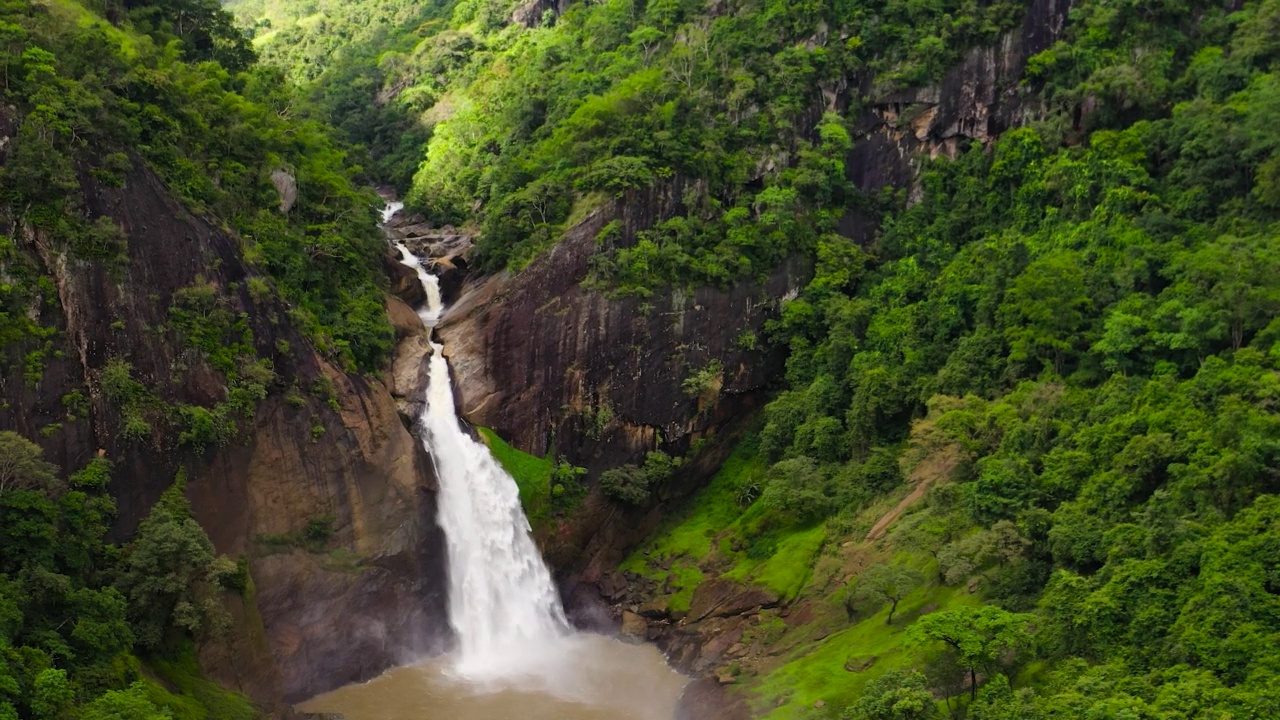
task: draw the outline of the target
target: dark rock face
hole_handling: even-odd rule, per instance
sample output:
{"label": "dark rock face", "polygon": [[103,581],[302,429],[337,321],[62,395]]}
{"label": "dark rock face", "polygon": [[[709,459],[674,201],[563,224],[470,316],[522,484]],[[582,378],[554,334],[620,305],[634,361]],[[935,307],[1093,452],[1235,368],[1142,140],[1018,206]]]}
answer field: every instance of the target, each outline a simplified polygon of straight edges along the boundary
{"label": "dark rock face", "polygon": [[528,27],[535,27],[541,23],[546,13],[551,12],[555,17],[563,13],[571,0],[527,0],[515,8],[512,15],[512,22]]}
{"label": "dark rock face", "polygon": [[[854,85],[861,95],[874,98],[856,124],[854,147],[846,163],[849,179],[865,192],[876,193],[884,187],[911,188],[913,196],[919,193],[914,185],[921,159],[943,155],[954,158],[967,141],[977,141],[987,145],[1007,129],[1022,125],[1041,114],[1039,105],[1020,84],[1028,58],[1049,48],[1063,33],[1071,0],[1034,0],[1027,9],[1021,28],[1005,34],[996,44],[970,50],[962,62],[950,69],[939,83],[895,92],[876,93],[869,77]],[[842,223],[841,232],[857,240],[867,240],[875,228],[872,219],[850,214]]]}
{"label": "dark rock face", "polygon": [[[609,298],[604,292],[583,287],[599,231],[609,220],[620,220],[628,237],[679,210],[680,185],[634,195],[596,213],[571,230],[563,241],[516,276],[499,275],[473,281],[443,319],[439,332],[453,369],[460,414],[470,422],[492,428],[518,448],[539,456],[552,452],[588,469],[593,479],[606,469],[641,460],[646,452],[660,448],[673,455],[684,455],[697,440],[710,442],[658,495],[658,499],[686,496],[715,471],[731,444],[727,442],[734,429],[760,406],[771,383],[781,375],[783,354],[758,350],[753,341],[762,336],[765,320],[775,316],[782,300],[797,293],[810,276],[809,266],[798,259],[784,264],[763,282],[746,281],[729,288],[670,289],[647,300]],[[591,581],[620,560],[620,551],[640,540],[660,519],[658,512],[620,509],[596,490],[582,505],[574,519],[543,539],[544,552],[563,576],[584,577]]]}
{"label": "dark rock face", "polygon": [[686,687],[677,707],[675,720],[747,720],[753,716],[739,698],[731,698],[716,678],[705,677],[694,681]]}
{"label": "dark rock face", "polygon": [[[138,163],[120,188],[105,187],[86,176],[81,182],[87,213],[113,220],[127,239],[128,264],[113,272],[98,262],[78,260],[39,233],[16,232],[10,220],[0,217],[0,227],[56,286],[57,301],[46,305],[39,322],[59,330],[39,382],[26,381],[20,362],[0,366],[0,429],[13,430],[42,444],[49,460],[72,472],[100,452],[115,464],[111,489],[120,509],[115,538],[126,539],[183,467],[193,509],[221,554],[248,556],[256,596],[226,599],[237,625],[232,636],[200,648],[208,674],[251,695],[267,709],[368,676],[411,654],[448,642],[443,538],[435,521],[434,479],[428,457],[400,420],[392,397],[383,383],[349,376],[328,365],[288,323],[287,308],[276,299],[250,294],[238,239],[186,210],[156,176]],[[180,445],[174,424],[156,416],[150,439],[130,442],[119,437],[123,419],[99,386],[102,368],[113,359],[129,361],[133,377],[153,391],[161,403],[210,405],[226,398],[225,380],[166,323],[174,292],[196,284],[212,285],[222,306],[247,318],[259,357],[270,359],[278,379],[252,419],[238,419],[241,432],[227,447],[203,452]],[[256,538],[299,532],[311,518],[332,517],[334,534],[327,553],[267,554]],[[300,402],[284,402],[284,389],[294,384],[305,392],[321,381],[332,388],[331,400],[305,395]],[[88,397],[88,418],[70,419],[60,398],[77,389]]]}
{"label": "dark rock face", "polygon": [[383,268],[390,280],[390,292],[396,297],[412,308],[418,307],[425,302],[425,292],[417,275],[413,270],[400,262],[399,251],[394,248],[389,248],[387,254],[383,256]]}
{"label": "dark rock face", "polygon": [[686,620],[692,623],[708,618],[734,616],[753,611],[757,612],[762,608],[775,607],[780,599],[774,594],[762,588],[752,587],[744,587],[730,580],[716,579],[702,583],[695,589]]}
{"label": "dark rock face", "polygon": [[[423,446],[405,430],[386,388],[348,377],[330,367],[322,368],[335,387],[339,410],[324,417],[322,442],[309,438],[308,412],[273,399],[263,405],[251,445],[220,452],[189,488],[192,504],[220,552],[256,556],[251,565],[265,630],[280,671],[284,698],[291,703],[348,683],[368,679],[395,663],[423,654],[441,651],[450,638],[446,618],[444,535],[436,524],[435,480]],[[334,551],[319,554],[297,550],[264,555],[255,538],[295,533],[311,518],[326,515],[335,517]]]}

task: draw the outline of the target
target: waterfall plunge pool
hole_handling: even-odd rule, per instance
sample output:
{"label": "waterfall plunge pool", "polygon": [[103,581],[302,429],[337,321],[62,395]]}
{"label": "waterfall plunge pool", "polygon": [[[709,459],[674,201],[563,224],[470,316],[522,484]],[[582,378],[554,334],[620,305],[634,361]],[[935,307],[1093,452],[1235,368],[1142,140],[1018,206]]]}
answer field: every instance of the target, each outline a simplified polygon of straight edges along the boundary
{"label": "waterfall plunge pool", "polygon": [[507,657],[495,658],[499,665],[472,675],[462,675],[448,656],[394,669],[369,682],[348,686],[302,703],[297,709],[308,713],[340,713],[348,720],[672,720],[677,703],[687,679],[671,670],[659,651],[651,645],[631,645],[599,635],[572,634],[536,647],[513,648]]}

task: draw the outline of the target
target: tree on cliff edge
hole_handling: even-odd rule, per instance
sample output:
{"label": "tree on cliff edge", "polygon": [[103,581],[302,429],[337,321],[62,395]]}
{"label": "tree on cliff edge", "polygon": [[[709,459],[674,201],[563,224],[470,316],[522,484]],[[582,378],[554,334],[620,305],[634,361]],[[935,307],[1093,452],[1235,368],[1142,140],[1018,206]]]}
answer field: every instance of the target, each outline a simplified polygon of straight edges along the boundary
{"label": "tree on cliff edge", "polygon": [[0,492],[22,489],[27,490],[42,490],[50,488],[57,482],[56,468],[53,464],[43,460],[41,448],[16,433],[4,430],[0,435]]}

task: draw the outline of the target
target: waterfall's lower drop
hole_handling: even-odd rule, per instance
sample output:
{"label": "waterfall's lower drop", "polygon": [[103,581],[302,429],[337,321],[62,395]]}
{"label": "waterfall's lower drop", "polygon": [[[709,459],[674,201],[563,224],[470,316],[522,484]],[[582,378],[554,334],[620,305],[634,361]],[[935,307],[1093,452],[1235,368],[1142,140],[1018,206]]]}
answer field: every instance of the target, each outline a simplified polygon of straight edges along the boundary
{"label": "waterfall's lower drop", "polygon": [[[670,669],[655,646],[626,644],[604,636],[574,632],[569,627],[548,570],[530,536],[514,480],[503,471],[484,446],[465,433],[456,414],[448,364],[433,334],[443,308],[439,282],[401,242],[402,263],[416,270],[428,298],[418,312],[432,336],[426,406],[419,419],[423,441],[437,468],[439,522],[445,532],[450,569],[449,618],[458,639],[458,647],[449,655],[398,668],[368,682],[350,685],[306,702],[300,710],[342,715],[350,720],[418,720],[424,717],[474,720],[671,720],[686,680]],[[384,212],[384,224],[403,206],[393,201]]]}
{"label": "waterfall's lower drop", "polygon": [[[432,336],[427,401],[419,419],[428,451],[435,462],[440,483],[439,521],[447,537],[450,580],[450,621],[459,641],[455,669],[468,678],[500,677],[524,671],[524,665],[568,633],[569,628],[551,577],[532,538],[515,483],[484,446],[464,432],[456,415],[448,364],[441,345]],[[427,303],[418,312],[431,334],[444,308],[438,282],[406,246],[399,244],[404,264],[416,270],[426,290]]]}

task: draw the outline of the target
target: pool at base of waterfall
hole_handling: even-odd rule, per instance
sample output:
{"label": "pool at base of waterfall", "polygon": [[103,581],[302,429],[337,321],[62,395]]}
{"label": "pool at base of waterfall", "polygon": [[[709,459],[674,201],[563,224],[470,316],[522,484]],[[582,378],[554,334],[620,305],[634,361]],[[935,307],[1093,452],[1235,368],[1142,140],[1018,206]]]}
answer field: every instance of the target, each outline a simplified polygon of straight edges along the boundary
{"label": "pool at base of waterfall", "polygon": [[671,670],[658,650],[650,645],[630,645],[599,635],[573,634],[537,647],[511,648],[486,660],[469,658],[466,667],[458,668],[448,656],[394,669],[369,682],[348,686],[309,700],[297,708],[306,713],[339,713],[347,720],[672,720],[686,678]]}

